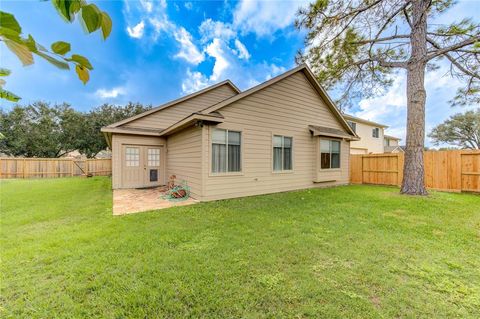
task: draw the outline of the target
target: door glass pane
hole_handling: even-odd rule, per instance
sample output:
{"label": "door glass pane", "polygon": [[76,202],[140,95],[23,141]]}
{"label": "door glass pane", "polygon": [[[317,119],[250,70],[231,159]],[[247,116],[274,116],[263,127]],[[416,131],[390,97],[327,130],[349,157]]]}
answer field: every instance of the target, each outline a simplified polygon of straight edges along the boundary
{"label": "door glass pane", "polygon": [[149,148],[147,152],[148,164],[148,166],[160,166],[160,149],[156,148],[151,149]]}
{"label": "door glass pane", "polygon": [[135,147],[126,147],[125,152],[125,156],[126,166],[129,167],[138,167],[139,165],[140,156],[140,152],[139,148]]}

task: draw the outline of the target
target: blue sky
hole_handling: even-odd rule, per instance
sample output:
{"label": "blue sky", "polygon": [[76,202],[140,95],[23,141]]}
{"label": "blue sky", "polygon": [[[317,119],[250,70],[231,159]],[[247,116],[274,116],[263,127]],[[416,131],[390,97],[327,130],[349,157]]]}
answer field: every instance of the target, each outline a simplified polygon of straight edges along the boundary
{"label": "blue sky", "polygon": [[[113,21],[112,35],[104,42],[99,33],[86,35],[78,22],[67,24],[63,22],[49,2],[37,1],[1,1],[1,10],[13,13],[22,26],[24,34],[32,34],[38,42],[46,46],[58,40],[72,42],[72,52],[84,55],[89,58],[94,67],[89,83],[85,86],[78,80],[74,71],[62,71],[38,58],[33,66],[22,67],[20,63],[4,46],[0,46],[2,66],[10,68],[13,72],[7,79],[6,88],[22,96],[21,104],[39,100],[70,103],[76,109],[86,111],[103,103],[123,104],[129,101],[157,105],[228,78],[243,90],[266,80],[293,67],[295,53],[302,48],[304,34],[293,27],[296,9],[307,2],[277,1],[244,1],[234,2],[212,1],[172,2],[144,0],[140,1],[97,1],[98,6],[109,13]],[[360,101],[348,112],[353,114],[390,125],[389,133],[404,138],[406,117],[405,74],[399,74],[393,86],[380,97]],[[465,110],[461,108],[451,108],[448,103],[459,84],[445,76],[445,67],[428,74],[426,81],[427,93],[427,131],[450,115]],[[474,11],[478,12],[479,1],[462,1],[441,19],[445,21],[471,16]],[[1,108],[10,108],[13,104],[0,100]]]}

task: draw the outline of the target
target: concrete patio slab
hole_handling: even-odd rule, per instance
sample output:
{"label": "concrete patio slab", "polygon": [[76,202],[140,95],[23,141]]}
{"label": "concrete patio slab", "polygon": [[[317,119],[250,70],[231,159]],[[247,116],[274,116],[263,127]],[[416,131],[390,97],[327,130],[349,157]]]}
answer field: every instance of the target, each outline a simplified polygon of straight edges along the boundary
{"label": "concrete patio slab", "polygon": [[167,200],[162,197],[166,189],[165,187],[155,187],[157,188],[139,189],[121,189],[113,190],[113,215],[121,215],[161,209],[178,206],[182,206],[194,204],[198,202],[194,199],[190,198],[184,201],[175,202]]}

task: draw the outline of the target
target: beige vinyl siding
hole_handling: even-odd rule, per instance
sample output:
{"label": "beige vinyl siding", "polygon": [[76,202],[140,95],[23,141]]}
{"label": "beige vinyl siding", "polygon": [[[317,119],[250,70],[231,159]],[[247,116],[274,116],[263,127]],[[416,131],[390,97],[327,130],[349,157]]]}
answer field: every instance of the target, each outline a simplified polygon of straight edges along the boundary
{"label": "beige vinyl siding", "polygon": [[176,184],[180,184],[183,180],[187,181],[188,186],[191,188],[191,196],[196,199],[200,199],[202,182],[201,177],[202,169],[201,165],[202,149],[201,139],[202,133],[202,128],[198,127],[191,127],[168,137],[167,146],[167,179],[172,175],[176,175]]}
{"label": "beige vinyl siding", "polygon": [[[115,189],[122,188],[122,154],[122,145],[144,145],[161,146],[165,146],[166,142],[164,138],[156,137],[135,135],[117,134],[113,134],[112,137],[112,188]],[[161,158],[162,166],[165,166],[165,158]]]}
{"label": "beige vinyl siding", "polygon": [[158,111],[149,115],[130,122],[120,127],[128,127],[133,128],[137,127],[159,129],[165,129],[195,112],[197,112],[210,106],[220,102],[232,96],[238,94],[230,85],[226,84],[219,87],[175,105]]}
{"label": "beige vinyl siding", "polygon": [[[307,125],[325,126],[344,130],[342,126],[330,111],[302,72],[298,72],[270,86],[219,110],[225,118],[225,122],[216,127],[221,128],[242,131],[242,170],[241,174],[226,176],[212,176],[211,171],[211,155],[210,138],[213,127],[209,126],[204,127],[203,139],[205,156],[203,157],[204,175],[204,200],[211,200],[269,193],[313,187],[318,187],[348,183],[349,142],[343,141],[341,148],[341,168],[335,171],[319,170],[318,145],[319,141],[318,137],[312,137]],[[293,136],[293,172],[273,172],[272,141],[273,135]],[[336,180],[332,182],[313,183],[318,180]]]}

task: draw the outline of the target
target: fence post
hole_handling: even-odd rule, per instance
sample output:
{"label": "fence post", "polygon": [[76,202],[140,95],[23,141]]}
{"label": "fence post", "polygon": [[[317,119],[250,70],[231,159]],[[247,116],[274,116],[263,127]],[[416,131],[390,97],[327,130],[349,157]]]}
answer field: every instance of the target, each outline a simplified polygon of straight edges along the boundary
{"label": "fence post", "polygon": [[23,172],[23,179],[27,178],[26,177],[26,160],[24,157],[23,162],[23,168],[22,166]]}
{"label": "fence post", "polygon": [[88,172],[89,168],[88,165],[89,167],[88,163],[88,159],[87,159],[83,162],[85,162],[85,174],[87,178],[88,176]]}

